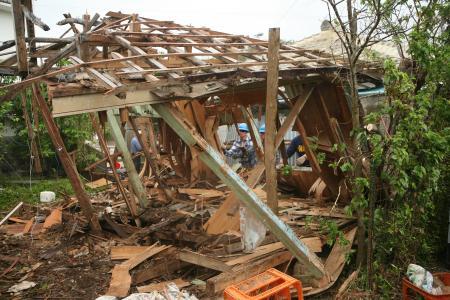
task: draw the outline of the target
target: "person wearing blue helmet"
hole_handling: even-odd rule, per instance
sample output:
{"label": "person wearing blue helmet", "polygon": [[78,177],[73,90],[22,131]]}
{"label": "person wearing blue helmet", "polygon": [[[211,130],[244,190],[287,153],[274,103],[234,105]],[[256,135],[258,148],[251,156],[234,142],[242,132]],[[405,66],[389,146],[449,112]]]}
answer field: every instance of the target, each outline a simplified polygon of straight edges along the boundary
{"label": "person wearing blue helmet", "polygon": [[260,136],[263,141],[264,141],[265,135],[265,124],[264,124],[260,126],[259,131]]}
{"label": "person wearing blue helmet", "polygon": [[234,141],[233,144],[229,150],[224,149],[224,153],[226,156],[238,159],[242,166],[246,168],[253,168],[256,163],[256,155],[255,150],[253,146],[253,143],[249,134],[249,129],[247,123],[239,123],[238,126],[239,138]]}

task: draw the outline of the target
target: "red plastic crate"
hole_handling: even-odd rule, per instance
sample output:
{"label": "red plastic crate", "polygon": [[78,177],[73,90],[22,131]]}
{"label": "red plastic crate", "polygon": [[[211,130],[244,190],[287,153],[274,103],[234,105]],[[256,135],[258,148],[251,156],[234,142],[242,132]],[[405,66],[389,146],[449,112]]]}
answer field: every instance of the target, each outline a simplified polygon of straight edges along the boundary
{"label": "red plastic crate", "polygon": [[[411,292],[422,296],[426,300],[439,300],[450,299],[450,294],[434,295],[427,292],[416,286],[412,283],[406,278],[403,278],[402,283],[402,300],[412,300],[415,298],[410,297],[408,293],[409,292]],[[442,273],[435,273],[431,274],[435,277],[438,277],[446,286],[450,286],[450,273],[440,272]]]}
{"label": "red plastic crate", "polygon": [[275,269],[271,268],[265,272],[228,287],[224,290],[224,300],[262,300],[266,299],[287,300],[291,300],[291,295],[290,288],[292,287],[297,290],[297,295],[299,300],[304,300],[303,295],[302,286],[300,281],[286,274]]}

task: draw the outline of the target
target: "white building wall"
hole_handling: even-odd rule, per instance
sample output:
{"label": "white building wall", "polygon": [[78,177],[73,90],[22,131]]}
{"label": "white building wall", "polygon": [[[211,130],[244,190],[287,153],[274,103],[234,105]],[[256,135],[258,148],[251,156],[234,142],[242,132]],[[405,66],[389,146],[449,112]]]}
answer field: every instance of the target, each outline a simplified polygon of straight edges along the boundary
{"label": "white building wall", "polygon": [[0,43],[9,40],[13,40],[14,38],[14,29],[13,18],[11,10],[11,5],[6,3],[0,2]]}

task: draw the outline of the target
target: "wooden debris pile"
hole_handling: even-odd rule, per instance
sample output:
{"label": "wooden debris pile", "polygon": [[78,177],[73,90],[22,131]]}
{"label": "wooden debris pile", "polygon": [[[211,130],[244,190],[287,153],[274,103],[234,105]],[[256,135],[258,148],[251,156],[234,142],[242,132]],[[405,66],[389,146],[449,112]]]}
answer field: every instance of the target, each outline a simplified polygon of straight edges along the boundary
{"label": "wooden debris pile", "polygon": [[[264,151],[256,122],[262,121],[262,108],[267,91],[268,64],[274,65],[275,57],[269,57],[269,42],[238,35],[226,34],[202,27],[183,26],[172,21],[161,21],[130,14],[110,12],[101,21],[98,15],[76,18],[67,13],[61,24],[71,26],[62,38],[40,38],[24,28],[26,10],[33,11],[29,0],[22,10],[19,0],[13,0],[17,41],[1,44],[0,51],[17,45],[16,54],[0,61],[0,74],[19,75],[22,80],[4,87],[0,103],[20,93],[25,104],[28,90],[33,114],[40,114],[76,196],[45,210],[33,207],[28,209],[29,214],[11,213],[1,223],[0,230],[31,247],[28,252],[36,264],[52,257],[59,257],[60,268],[77,268],[89,262],[83,272],[100,266],[96,258],[101,258],[101,271],[87,281],[100,283],[89,291],[89,297],[105,293],[122,297],[135,290],[148,291],[162,289],[169,280],[201,297],[214,297],[228,285],[274,266],[300,277],[307,294],[322,292],[333,284],[341,272],[355,236],[354,220],[338,208],[350,198],[345,175],[340,168],[331,168],[332,163],[346,163],[339,157],[352,158],[351,137],[352,119],[342,82],[336,79],[348,72],[343,60],[284,45],[277,51],[278,83],[270,88],[276,98],[270,107],[285,106],[286,116],[276,115],[277,130],[268,133],[275,144],[270,147],[273,156],[279,149],[287,165],[285,136],[292,127],[302,136],[304,150],[312,166],[307,170],[293,172],[290,176],[279,174],[278,182],[285,181],[293,190],[280,185],[281,199],[267,196],[264,186]],[[73,154],[68,152],[54,118],[88,113],[104,158],[84,169],[92,175],[99,166],[103,166],[103,177],[84,185],[76,169]],[[253,169],[239,174],[225,162],[218,132],[221,125],[233,126],[246,121],[259,161]],[[267,233],[254,249],[244,254],[245,231],[239,230],[251,217]],[[343,231],[347,243],[336,242],[323,225],[332,222]],[[142,147],[142,153],[130,153],[125,133],[131,129]],[[14,263],[3,276],[18,280],[22,278]],[[358,81],[379,84],[379,80],[361,72]],[[112,154],[104,133],[108,127],[116,148]],[[12,254],[6,261],[22,259],[20,252],[7,248]],[[92,198],[85,187],[106,189]],[[36,18],[27,17],[27,27],[37,23]],[[33,249],[35,239],[39,245],[53,250]],[[140,156],[144,159],[141,170],[135,159]],[[41,88],[41,84],[47,84],[48,97]],[[28,116],[27,105],[23,105],[24,116]],[[272,171],[270,180],[277,182]],[[28,123],[28,132],[34,132]],[[65,267],[64,258],[70,261]]]}
{"label": "wooden debris pile", "polygon": [[[199,298],[212,297],[221,293],[225,287],[276,266],[283,271],[295,274],[295,259],[273,235],[269,234],[261,245],[249,253],[244,253],[240,231],[230,231],[217,235],[210,235],[203,230],[203,226],[227,196],[228,192],[214,189],[181,187],[171,203],[160,202],[158,207],[151,208],[142,215],[143,224],[140,228],[130,225],[133,221],[122,200],[115,198],[114,184],[110,184],[92,200],[95,210],[104,213],[100,219],[103,230],[102,237],[87,231],[88,223],[80,213],[76,200],[71,198],[48,207],[34,207],[26,205],[4,220],[0,232],[9,243],[14,240],[31,242],[30,252],[23,255],[19,247],[2,252],[6,254],[0,258],[8,266],[3,275],[12,281],[18,278],[18,265],[28,265],[32,268],[47,268],[49,260],[56,259],[59,264],[57,268],[71,268],[71,259],[82,263],[88,257],[102,256],[102,273],[91,279],[97,284],[102,282],[93,295],[105,294],[124,297],[133,292],[164,291],[168,283],[172,282],[181,289],[186,289]],[[280,214],[282,219],[287,221],[310,250],[325,258],[325,265],[335,280],[344,266],[346,253],[350,248],[355,235],[354,221],[336,208],[330,213],[330,207],[316,207],[311,199],[287,198],[280,202]],[[327,235],[319,223],[325,220],[333,220],[344,230],[350,243],[345,246],[335,243],[331,248],[327,243]],[[298,274],[304,283],[304,292],[311,295],[326,288]],[[44,279],[30,270],[26,278],[38,282]],[[60,256],[70,257],[66,263]],[[114,212],[107,214],[108,208],[112,208]]]}

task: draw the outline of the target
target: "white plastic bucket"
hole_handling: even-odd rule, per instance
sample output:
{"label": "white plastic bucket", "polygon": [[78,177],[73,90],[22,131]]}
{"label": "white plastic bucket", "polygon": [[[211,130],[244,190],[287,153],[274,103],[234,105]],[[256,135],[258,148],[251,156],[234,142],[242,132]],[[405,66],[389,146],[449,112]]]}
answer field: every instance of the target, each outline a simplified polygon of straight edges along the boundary
{"label": "white plastic bucket", "polygon": [[54,201],[56,197],[55,193],[51,191],[42,191],[40,194],[40,201],[46,203]]}

